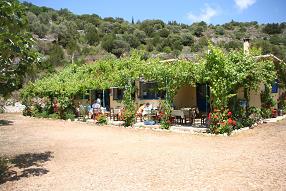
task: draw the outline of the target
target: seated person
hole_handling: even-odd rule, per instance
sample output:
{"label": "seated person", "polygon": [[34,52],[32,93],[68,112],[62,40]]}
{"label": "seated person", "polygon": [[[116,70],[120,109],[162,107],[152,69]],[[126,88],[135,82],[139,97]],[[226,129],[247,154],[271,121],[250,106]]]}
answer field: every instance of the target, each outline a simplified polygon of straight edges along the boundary
{"label": "seated person", "polygon": [[91,118],[92,118],[93,113],[93,109],[90,104],[89,106],[88,104],[87,109],[87,111],[90,119]]}
{"label": "seated person", "polygon": [[149,114],[151,114],[152,106],[150,103],[146,103],[142,113],[143,116]]}
{"label": "seated person", "polygon": [[143,115],[144,120],[144,124],[147,125],[154,125],[156,123],[154,117],[155,116],[151,116],[153,107],[152,106],[150,103],[146,103],[145,107],[144,107],[142,115]]}
{"label": "seated person", "polygon": [[100,101],[98,100],[93,103],[95,104],[92,104],[93,113],[93,117],[94,119],[96,115],[100,113],[101,113],[101,108]]}

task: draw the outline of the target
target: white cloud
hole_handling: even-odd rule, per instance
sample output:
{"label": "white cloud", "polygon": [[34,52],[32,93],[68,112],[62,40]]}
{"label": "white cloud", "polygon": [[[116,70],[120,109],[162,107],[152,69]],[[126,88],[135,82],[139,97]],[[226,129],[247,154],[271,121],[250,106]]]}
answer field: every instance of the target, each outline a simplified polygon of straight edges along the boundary
{"label": "white cloud", "polygon": [[241,11],[246,9],[252,5],[257,1],[255,0],[234,0],[236,5],[237,6],[240,11],[241,9]]}
{"label": "white cloud", "polygon": [[201,11],[199,15],[196,15],[191,12],[187,14],[188,19],[189,19],[193,22],[197,22],[202,21],[209,22],[214,16],[218,15],[218,10],[209,6],[208,4],[205,4],[205,6]]}

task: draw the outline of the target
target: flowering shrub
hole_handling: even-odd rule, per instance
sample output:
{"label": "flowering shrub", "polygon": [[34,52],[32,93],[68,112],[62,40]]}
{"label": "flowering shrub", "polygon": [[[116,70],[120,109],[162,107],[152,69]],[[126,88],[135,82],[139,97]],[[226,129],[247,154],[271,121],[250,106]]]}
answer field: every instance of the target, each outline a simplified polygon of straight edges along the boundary
{"label": "flowering shrub", "polygon": [[98,123],[98,124],[105,125],[107,124],[107,119],[106,115],[102,114],[99,114],[96,118],[96,119]]}
{"label": "flowering shrub", "polygon": [[160,117],[161,121],[160,124],[162,129],[169,129],[172,123],[171,112],[172,112],[172,108],[170,104],[167,100],[164,100],[162,103],[163,112],[162,110],[160,113]]}
{"label": "flowering shrub", "polygon": [[236,125],[236,121],[233,119],[232,118],[232,112],[231,112],[228,110],[220,111],[222,110],[216,110],[216,109],[211,113],[209,113],[208,119],[209,117],[210,128],[211,132],[217,134],[221,133],[221,134],[225,133],[230,134]]}

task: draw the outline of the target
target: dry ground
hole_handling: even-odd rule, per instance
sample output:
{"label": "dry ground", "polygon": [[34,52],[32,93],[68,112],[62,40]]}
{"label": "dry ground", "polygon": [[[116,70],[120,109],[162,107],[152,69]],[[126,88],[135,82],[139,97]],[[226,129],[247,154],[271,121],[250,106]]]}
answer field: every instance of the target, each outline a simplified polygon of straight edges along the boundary
{"label": "dry ground", "polygon": [[261,125],[253,130],[247,131],[233,137],[209,137],[186,134],[163,132],[157,132],[150,130],[127,129],[118,127],[103,127],[75,122],[59,121],[29,118],[14,114],[0,115],[0,119],[7,119],[10,123],[0,127],[0,154],[11,155],[14,168],[10,170],[11,174],[4,182],[0,183],[0,190],[6,191],[23,190],[47,191],[100,190],[213,190],[286,190],[286,121],[268,125]]}

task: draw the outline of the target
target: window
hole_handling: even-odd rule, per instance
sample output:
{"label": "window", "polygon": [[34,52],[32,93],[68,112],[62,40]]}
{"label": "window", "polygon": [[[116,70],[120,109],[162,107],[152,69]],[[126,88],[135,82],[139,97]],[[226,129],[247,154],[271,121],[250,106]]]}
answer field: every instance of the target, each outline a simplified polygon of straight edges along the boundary
{"label": "window", "polygon": [[156,82],[140,82],[139,93],[139,98],[144,99],[160,99],[158,98],[164,99],[165,97],[165,92],[163,91],[158,91],[158,86]]}
{"label": "window", "polygon": [[276,80],[272,85],[272,93],[278,93],[278,81]]}
{"label": "window", "polygon": [[123,89],[116,88],[112,88],[112,92],[113,100],[122,100],[123,98],[123,91],[124,93]]}

